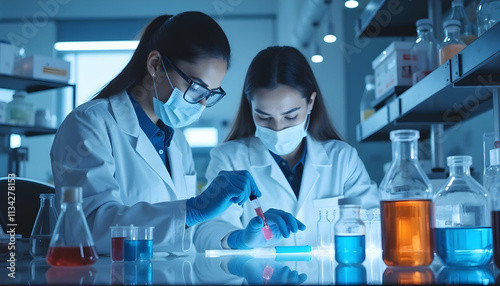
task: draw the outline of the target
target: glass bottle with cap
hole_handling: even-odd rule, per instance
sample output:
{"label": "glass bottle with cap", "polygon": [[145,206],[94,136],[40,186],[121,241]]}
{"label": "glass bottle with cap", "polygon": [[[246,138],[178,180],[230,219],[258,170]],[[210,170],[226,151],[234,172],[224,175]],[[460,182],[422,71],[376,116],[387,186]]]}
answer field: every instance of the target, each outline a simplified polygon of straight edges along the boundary
{"label": "glass bottle with cap", "polygon": [[452,0],[452,8],[449,17],[444,20],[454,19],[460,21],[461,25],[460,37],[465,44],[468,45],[474,41],[477,37],[476,32],[477,31],[475,26],[469,19],[465,11],[464,4],[464,0]]}
{"label": "glass bottle with cap", "polygon": [[338,221],[334,224],[334,232],[335,258],[338,263],[351,264],[362,263],[365,259],[365,226],[363,222],[360,218],[360,206],[361,200],[358,198],[343,198],[338,200],[339,210],[340,213]]}
{"label": "glass bottle with cap", "polygon": [[434,216],[434,229],[436,253],[447,266],[484,266],[492,260],[492,232],[490,216],[490,197],[488,193],[470,174],[470,168],[472,161],[472,156],[451,156],[446,159],[450,170],[450,176],[446,182],[433,198]]}
{"label": "glass bottle with cap", "polygon": [[478,6],[476,11],[477,17],[478,32],[478,36],[480,36],[500,21],[500,0],[481,0]]}
{"label": "glass bottle with cap", "polygon": [[433,25],[431,19],[421,19],[416,22],[417,30],[417,38],[414,44],[410,50],[411,54],[413,83],[414,85],[438,67],[439,63],[438,57],[439,45],[436,39],[434,38],[432,33]]}
{"label": "glass bottle with cap", "polygon": [[500,132],[488,132],[483,134],[483,144],[484,166],[483,183],[483,187],[488,191],[496,176],[500,176]]}
{"label": "glass bottle with cap", "polygon": [[439,60],[441,65],[451,59],[463,49],[467,46],[461,39],[460,36],[460,32],[461,26],[460,21],[452,19],[453,20],[448,20],[443,23],[444,33],[445,31],[445,37],[440,47]]}
{"label": "glass bottle with cap", "polygon": [[57,221],[46,258],[48,264],[52,266],[86,266],[91,265],[97,261],[98,257],[96,249],[84,214],[82,210],[82,187],[62,187],[61,212]]}
{"label": "glass bottle with cap", "polygon": [[373,105],[375,98],[375,81],[374,76],[371,74],[365,76],[365,88],[363,94],[361,98],[360,107],[360,122],[363,122],[372,115],[374,114],[375,110]]}
{"label": "glass bottle with cap", "polygon": [[431,265],[434,255],[432,247],[431,232],[431,216],[432,186],[427,176],[420,165],[418,159],[418,148],[419,130],[394,130],[390,132],[390,138],[392,142],[392,162],[379,187],[380,192],[382,240],[382,257],[386,265],[391,266],[414,267]]}
{"label": "glass bottle with cap", "polygon": [[43,193],[39,195],[40,199],[40,206],[30,238],[30,252],[33,257],[37,258],[41,257],[45,257],[47,253],[52,235],[54,231],[58,216],[54,203],[55,194]]}

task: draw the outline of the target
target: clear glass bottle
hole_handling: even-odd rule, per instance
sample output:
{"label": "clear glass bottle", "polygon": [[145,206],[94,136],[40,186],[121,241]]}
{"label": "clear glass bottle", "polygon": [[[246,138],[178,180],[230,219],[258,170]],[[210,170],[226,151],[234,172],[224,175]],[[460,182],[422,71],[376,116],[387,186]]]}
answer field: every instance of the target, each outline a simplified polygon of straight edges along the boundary
{"label": "clear glass bottle", "polygon": [[446,265],[455,266],[482,266],[490,262],[492,258],[492,232],[490,216],[490,201],[488,192],[470,175],[470,168],[472,161],[472,156],[451,156],[446,159],[450,170],[450,176],[444,185],[436,194],[433,199],[434,215],[435,219],[433,223],[434,229],[436,253]]}
{"label": "clear glass bottle", "polygon": [[16,91],[13,95],[13,100],[7,104],[7,123],[13,125],[34,126],[34,118],[33,105],[25,100],[27,93],[24,91]]}
{"label": "clear glass bottle", "polygon": [[97,252],[84,214],[82,208],[82,187],[62,187],[61,209],[50,245],[46,258],[48,264],[52,266],[86,266],[94,264],[98,258]]}
{"label": "clear glass bottle", "polygon": [[365,88],[363,94],[361,98],[360,107],[360,122],[363,122],[372,115],[375,111],[375,110],[373,106],[373,102],[375,99],[375,83],[374,76],[372,75],[366,75],[365,78]]}
{"label": "clear glass bottle", "polygon": [[433,251],[431,241],[430,215],[432,194],[432,187],[429,180],[418,161],[418,148],[419,130],[395,130],[390,132],[390,138],[392,142],[392,162],[379,187],[380,192],[382,240],[382,256],[386,265],[412,267],[429,265],[433,259]]}
{"label": "clear glass bottle", "polygon": [[500,173],[500,132],[488,132],[483,134],[483,144],[484,166],[483,183],[483,187],[488,190],[495,179]]}
{"label": "clear glass bottle", "polygon": [[478,36],[480,36],[489,29],[497,23],[500,22],[500,0],[481,0],[477,8],[476,12],[477,16]]}
{"label": "clear glass bottle", "polygon": [[370,236],[369,241],[368,248],[378,250],[380,250],[381,246],[381,228],[380,209],[378,208],[373,210],[373,216],[370,222]]}
{"label": "clear glass bottle", "polygon": [[411,54],[413,84],[415,84],[421,80],[439,66],[438,54],[439,50],[439,46],[438,41],[434,38],[432,33],[433,25],[431,19],[421,19],[416,22],[417,30],[417,38],[415,43],[410,50]]}
{"label": "clear glass bottle", "polygon": [[338,221],[334,224],[334,234],[335,258],[338,263],[351,264],[362,263],[365,259],[365,226],[363,222],[360,218],[360,204],[361,202],[359,198],[344,198],[338,200],[339,210],[340,213]]}
{"label": "clear glass bottle", "polygon": [[58,216],[54,203],[55,194],[43,193],[39,195],[40,199],[40,206],[30,238],[30,253],[33,257],[37,258],[41,257],[45,257],[49,248],[50,241],[52,237],[57,220]]}
{"label": "clear glass bottle", "polygon": [[496,176],[488,191],[492,199],[492,210],[491,217],[493,237],[493,243],[494,261],[496,266],[500,269],[500,176]]}
{"label": "clear glass bottle", "polygon": [[449,60],[467,46],[461,39],[460,36],[460,32],[461,26],[460,21],[456,20],[448,20],[443,23],[443,27],[445,35],[444,39],[440,46],[439,60],[441,65]]}
{"label": "clear glass bottle", "polygon": [[460,21],[461,25],[461,29],[460,36],[463,42],[468,45],[474,41],[477,37],[477,32],[476,34],[477,29],[474,24],[470,21],[465,11],[464,4],[464,0],[452,0],[452,7],[450,15],[444,20],[450,20],[452,19]]}
{"label": "clear glass bottle", "polygon": [[328,218],[328,210],[320,210],[319,213],[319,219],[317,223],[317,240],[318,247],[325,249],[329,249],[330,248],[332,244],[331,223],[329,219]]}

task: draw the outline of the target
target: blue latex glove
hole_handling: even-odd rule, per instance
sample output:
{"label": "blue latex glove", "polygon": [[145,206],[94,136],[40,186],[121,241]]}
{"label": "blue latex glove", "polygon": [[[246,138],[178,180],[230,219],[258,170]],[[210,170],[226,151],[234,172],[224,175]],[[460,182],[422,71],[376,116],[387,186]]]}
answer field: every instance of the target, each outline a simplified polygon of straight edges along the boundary
{"label": "blue latex glove", "polygon": [[189,226],[214,218],[226,210],[233,203],[241,205],[249,198],[250,194],[260,197],[261,193],[258,189],[252,177],[249,172],[245,171],[221,171],[203,193],[195,197],[188,199],[186,203],[186,225]]}
{"label": "blue latex glove", "polygon": [[236,249],[248,249],[269,246],[278,243],[281,239],[289,237],[291,233],[295,233],[300,230],[301,231],[305,230],[306,226],[289,213],[281,210],[274,209],[270,209],[264,213],[266,220],[273,234],[273,238],[266,241],[263,234],[262,229],[264,225],[263,220],[258,216],[251,219],[244,230],[238,230],[230,234],[227,240],[229,247]]}

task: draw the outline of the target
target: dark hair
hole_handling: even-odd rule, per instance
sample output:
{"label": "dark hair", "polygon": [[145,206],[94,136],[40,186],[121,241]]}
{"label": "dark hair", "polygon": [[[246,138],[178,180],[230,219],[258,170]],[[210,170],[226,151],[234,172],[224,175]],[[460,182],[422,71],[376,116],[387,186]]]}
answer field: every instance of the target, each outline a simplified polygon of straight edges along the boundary
{"label": "dark hair", "polygon": [[313,72],[306,59],[296,48],[285,46],[273,46],[260,51],[252,61],[246,75],[240,106],[233,126],[226,140],[229,141],[252,136],[255,134],[255,124],[252,118],[251,102],[255,90],[260,88],[269,89],[274,89],[280,84],[292,87],[296,89],[301,93],[302,97],[309,101],[313,92],[316,92],[315,104],[310,115],[310,121],[308,129],[308,133],[317,140],[322,141],[333,139],[341,140],[337,132],[331,122],[321,93]]}
{"label": "dark hair", "polygon": [[226,61],[229,68],[230,56],[230,48],[228,40],[225,34],[217,22],[207,15],[201,12],[190,12],[181,13],[174,16],[170,15],[163,15],[156,18],[149,23],[145,28],[143,32],[138,46],[129,62],[122,71],[101,90],[95,98],[105,98],[124,91],[131,87],[141,83],[148,71],[146,67],[148,55],[151,51],[156,50],[167,57],[175,63],[180,60],[194,62],[201,58],[216,58],[220,57]]}

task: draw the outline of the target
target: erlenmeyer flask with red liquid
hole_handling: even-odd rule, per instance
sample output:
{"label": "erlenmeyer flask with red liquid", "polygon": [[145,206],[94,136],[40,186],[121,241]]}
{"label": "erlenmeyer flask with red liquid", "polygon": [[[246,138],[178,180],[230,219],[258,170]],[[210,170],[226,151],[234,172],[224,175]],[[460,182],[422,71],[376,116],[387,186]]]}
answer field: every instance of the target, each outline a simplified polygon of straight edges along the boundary
{"label": "erlenmeyer flask with red liquid", "polygon": [[61,212],[57,221],[46,258],[47,263],[52,266],[67,266],[71,267],[78,266],[86,266],[94,264],[98,258],[97,252],[85,217],[82,208],[82,187],[62,187]]}

